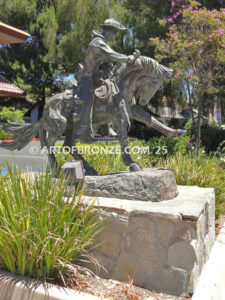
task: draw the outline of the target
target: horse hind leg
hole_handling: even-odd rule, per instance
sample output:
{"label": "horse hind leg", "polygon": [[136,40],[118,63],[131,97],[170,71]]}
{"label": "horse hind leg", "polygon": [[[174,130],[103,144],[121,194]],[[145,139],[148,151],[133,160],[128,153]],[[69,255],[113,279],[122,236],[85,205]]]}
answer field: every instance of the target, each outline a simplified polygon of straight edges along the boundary
{"label": "horse hind leg", "polygon": [[58,134],[52,135],[44,129],[40,130],[40,136],[41,148],[46,147],[47,154],[48,158],[48,161],[50,165],[51,170],[53,170],[57,173],[55,174],[58,175],[60,170],[54,152],[54,146],[57,140],[61,135]]}

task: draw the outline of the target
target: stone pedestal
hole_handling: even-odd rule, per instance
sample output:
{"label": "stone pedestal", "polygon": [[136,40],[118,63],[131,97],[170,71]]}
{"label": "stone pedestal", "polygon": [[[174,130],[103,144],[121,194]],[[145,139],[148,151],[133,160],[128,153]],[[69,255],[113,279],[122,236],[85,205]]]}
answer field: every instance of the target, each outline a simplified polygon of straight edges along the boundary
{"label": "stone pedestal", "polygon": [[[103,225],[103,229],[96,239],[96,243],[97,247],[92,250],[92,254],[106,270],[101,269],[99,275],[105,278],[111,278],[123,281],[128,280],[128,275],[134,279],[134,284],[152,290],[178,295],[186,295],[193,292],[198,281],[203,266],[208,258],[215,236],[215,225],[214,221],[215,211],[215,199],[214,190],[210,188],[202,188],[187,186],[178,186],[179,195],[170,201],[152,202],[134,201],[99,197],[96,201],[96,207],[101,208],[103,215],[107,215],[108,219]],[[84,197],[84,201],[90,202],[90,197]],[[91,267],[95,272],[95,267]]]}
{"label": "stone pedestal", "polygon": [[151,168],[136,172],[121,172],[112,174],[95,176],[85,176],[86,190],[86,195],[92,196],[109,197],[113,197],[121,199],[135,200],[157,202],[171,199],[177,196],[178,193],[177,186],[174,174],[171,170],[167,169],[159,168],[149,169]]}

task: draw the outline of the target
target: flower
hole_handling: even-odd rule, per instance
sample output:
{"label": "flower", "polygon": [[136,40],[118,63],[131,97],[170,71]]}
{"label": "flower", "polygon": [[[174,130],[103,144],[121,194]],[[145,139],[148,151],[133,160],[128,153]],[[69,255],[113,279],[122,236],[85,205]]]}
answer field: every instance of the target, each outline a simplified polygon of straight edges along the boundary
{"label": "flower", "polygon": [[188,10],[192,11],[193,9],[193,7],[189,7]]}
{"label": "flower", "polygon": [[177,72],[174,77],[177,78],[180,76],[179,72],[178,74]]}
{"label": "flower", "polygon": [[171,17],[167,18],[168,23],[169,22],[172,22],[174,20],[172,19],[174,18]]}
{"label": "flower", "polygon": [[213,38],[212,35],[209,35],[208,38],[211,39]]}
{"label": "flower", "polygon": [[176,5],[176,3],[172,1],[171,6],[171,7],[175,7]]}
{"label": "flower", "polygon": [[219,29],[214,31],[214,32],[219,34],[222,35],[223,35],[225,31],[223,31],[225,30],[221,28]]}

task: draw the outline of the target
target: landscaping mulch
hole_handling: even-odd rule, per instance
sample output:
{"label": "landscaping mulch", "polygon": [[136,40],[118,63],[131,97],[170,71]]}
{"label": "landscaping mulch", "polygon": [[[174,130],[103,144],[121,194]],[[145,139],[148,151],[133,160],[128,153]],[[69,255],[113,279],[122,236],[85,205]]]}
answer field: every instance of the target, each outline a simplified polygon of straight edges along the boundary
{"label": "landscaping mulch", "polygon": [[159,293],[135,286],[133,284],[132,279],[130,279],[126,282],[120,282],[115,280],[109,279],[103,279],[97,276],[88,275],[83,278],[76,286],[70,286],[70,288],[86,293],[87,293],[104,298],[114,300],[173,300],[190,300],[192,296],[188,297],[182,297],[174,296],[163,293]]}

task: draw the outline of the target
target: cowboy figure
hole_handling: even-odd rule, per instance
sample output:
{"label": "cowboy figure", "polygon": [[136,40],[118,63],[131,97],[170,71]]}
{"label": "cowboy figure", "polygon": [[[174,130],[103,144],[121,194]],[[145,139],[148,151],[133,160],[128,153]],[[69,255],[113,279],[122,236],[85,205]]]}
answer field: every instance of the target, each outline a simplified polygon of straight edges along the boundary
{"label": "cowboy figure", "polygon": [[78,98],[85,101],[83,106],[80,119],[76,127],[76,134],[75,138],[85,143],[92,143],[97,140],[93,137],[92,122],[92,112],[94,100],[94,90],[98,81],[99,77],[99,68],[104,59],[110,62],[122,63],[129,62],[133,62],[133,56],[128,56],[115,52],[107,43],[111,41],[115,40],[117,31],[124,31],[127,29],[117,21],[113,19],[108,19],[101,25],[102,29],[101,33],[97,31],[93,31],[92,35],[92,39],[88,47],[87,54],[85,59],[84,66],[79,70],[78,77]]}

